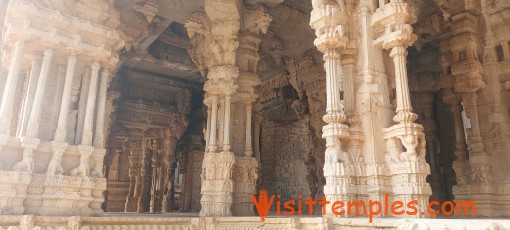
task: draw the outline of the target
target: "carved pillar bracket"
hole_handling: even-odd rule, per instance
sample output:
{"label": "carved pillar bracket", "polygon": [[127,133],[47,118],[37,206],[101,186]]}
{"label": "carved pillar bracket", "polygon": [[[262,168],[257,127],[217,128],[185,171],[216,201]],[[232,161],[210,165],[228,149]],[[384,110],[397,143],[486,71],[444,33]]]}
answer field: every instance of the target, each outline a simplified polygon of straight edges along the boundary
{"label": "carved pillar bracket", "polygon": [[406,59],[407,53],[406,48],[411,45],[415,41],[417,37],[413,32],[412,23],[416,22],[416,18],[407,2],[402,0],[392,0],[387,4],[383,5],[374,12],[372,19],[372,27],[374,31],[379,31],[381,35],[375,39],[374,44],[385,49],[391,50],[390,56],[393,60],[395,68],[396,110],[396,114],[393,119],[397,124],[383,130],[386,142],[387,152],[385,156],[386,164],[390,171],[392,179],[392,183],[393,199],[406,201],[406,200],[418,199],[418,207],[421,211],[425,210],[431,191],[430,187],[426,180],[427,175],[430,174],[430,168],[425,159],[425,149],[426,143],[422,125],[414,123],[418,116],[412,112],[408,82],[406,63]]}

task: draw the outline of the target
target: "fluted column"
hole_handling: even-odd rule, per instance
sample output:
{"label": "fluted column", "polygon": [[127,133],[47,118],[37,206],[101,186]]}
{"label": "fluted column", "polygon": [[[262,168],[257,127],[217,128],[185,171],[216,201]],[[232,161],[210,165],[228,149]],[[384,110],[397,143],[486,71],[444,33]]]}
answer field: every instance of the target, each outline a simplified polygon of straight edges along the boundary
{"label": "fluted column", "polygon": [[108,86],[109,72],[106,70],[104,70],[101,75],[99,86],[98,98],[97,109],[96,126],[94,138],[94,147],[101,149],[105,147],[104,144],[105,136],[104,138],[105,132],[105,127],[104,122],[106,118],[105,116],[106,104],[107,90]]}
{"label": "fluted column", "polygon": [[231,104],[231,96],[229,95],[228,94],[225,98],[225,105],[224,116],[224,120],[223,129],[224,127],[223,134],[224,138],[223,151],[225,152],[229,152],[231,151],[230,138],[230,129],[231,125],[230,124]]}
{"label": "fluted column", "polygon": [[27,91],[23,104],[20,120],[18,128],[18,137],[26,136],[27,127],[31,112],[37,86],[38,79],[40,74],[42,62],[42,57],[36,55],[32,61],[30,77],[29,79]]}
{"label": "fluted column", "polygon": [[57,127],[54,140],[60,142],[65,142],[66,140],[67,129],[67,125],[71,95],[72,84],[74,76],[75,67],[76,61],[76,56],[73,55],[68,57],[68,62],[65,79],[64,87],[60,109],[58,120]]}
{"label": "fluted column", "polygon": [[212,109],[210,130],[209,135],[210,135],[209,140],[208,148],[209,152],[214,152],[218,149],[217,142],[217,126],[218,106],[218,99],[216,95],[212,95],[214,96],[211,96],[211,105]]}
{"label": "fluted column", "polygon": [[401,46],[396,46],[391,49],[390,57],[392,57],[394,62],[395,70],[396,101],[397,105],[395,118],[393,118],[395,122],[400,123],[410,123],[416,121],[418,116],[412,112],[413,110],[411,105],[411,101],[409,91],[407,71],[406,65],[406,61],[407,51],[405,47]]}
{"label": "fluted column", "polygon": [[96,62],[91,65],[91,69],[92,69],[89,89],[88,92],[88,96],[85,114],[84,121],[83,132],[82,136],[81,145],[88,146],[92,146],[92,140],[93,134],[92,130],[93,122],[93,118],[96,101],[96,97],[99,71],[100,67],[99,63]]}
{"label": "fluted column", "polygon": [[245,104],[246,114],[246,132],[245,151],[245,155],[249,157],[250,157],[253,155],[252,144],[252,107],[251,102]]}
{"label": "fluted column", "polygon": [[42,104],[44,97],[45,90],[46,84],[50,69],[53,56],[53,50],[45,50],[40,75],[39,77],[36,90],[31,113],[27,129],[27,135],[25,136],[36,138],[38,133],[39,123],[41,112]]}
{"label": "fluted column", "polygon": [[10,64],[4,91],[0,108],[0,133],[10,135],[10,123],[13,111],[14,99],[15,92],[19,77],[20,71],[20,67],[24,50],[24,46],[25,44],[23,40],[16,42],[13,52],[12,52]]}

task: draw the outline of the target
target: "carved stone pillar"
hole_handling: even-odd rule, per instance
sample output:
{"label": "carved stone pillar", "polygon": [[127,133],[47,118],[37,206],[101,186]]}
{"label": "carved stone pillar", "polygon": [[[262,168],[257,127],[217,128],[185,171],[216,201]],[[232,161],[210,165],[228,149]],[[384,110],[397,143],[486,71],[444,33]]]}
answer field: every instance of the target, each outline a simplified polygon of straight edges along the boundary
{"label": "carved stone pillar", "polygon": [[111,161],[111,163],[108,172],[108,180],[111,181],[119,181],[119,176],[120,156],[123,151],[120,149],[114,149],[113,152],[113,158]]}
{"label": "carved stone pillar", "polygon": [[53,50],[45,50],[42,63],[41,72],[37,84],[37,88],[36,90],[31,113],[27,128],[27,137],[37,138],[42,106],[46,85],[47,80],[49,73],[53,56]]}
{"label": "carved stone pillar", "polygon": [[252,146],[252,107],[251,102],[245,104],[246,116],[246,131],[245,155],[248,157],[252,157],[253,153]]}
{"label": "carved stone pillar", "polygon": [[78,111],[76,127],[76,133],[74,143],[77,144],[81,143],[83,132],[85,113],[87,105],[87,96],[89,89],[90,83],[90,79],[91,75],[89,71],[86,71],[82,76],[81,81],[80,96],[78,104]]}
{"label": "carved stone pillar", "polygon": [[30,116],[27,127],[27,131],[26,135],[20,139],[23,149],[23,156],[22,160],[14,165],[14,169],[18,171],[22,171],[33,172],[34,163],[33,158],[33,152],[37,147],[41,141],[37,137],[43,97],[44,97],[46,82],[49,72],[53,55],[53,50],[45,50],[40,75],[37,84],[37,86]]}
{"label": "carved stone pillar", "polygon": [[216,95],[212,95],[211,97],[210,95],[211,104],[211,108],[212,112],[210,122],[210,129],[209,134],[208,149],[206,149],[210,152],[214,152],[218,149],[217,142],[217,130],[218,110],[218,98]]}
{"label": "carved stone pillar", "polygon": [[483,66],[479,59],[478,53],[480,41],[477,32],[479,27],[477,17],[470,11],[465,11],[452,16],[451,33],[448,43],[451,53],[451,74],[455,78],[453,89],[457,92],[461,99],[461,104],[465,113],[464,127],[467,134],[467,143],[469,155],[469,187],[470,200],[477,202],[477,215],[492,216],[494,211],[494,199],[486,195],[495,192],[494,184],[495,180],[492,170],[492,163],[490,157],[486,151],[483,138],[481,134],[478,106],[479,107],[478,94],[483,93],[482,89],[486,84],[483,78]]}
{"label": "carved stone pillar", "polygon": [[254,125],[253,129],[254,129],[253,135],[254,135],[253,149],[256,157],[257,161],[260,165],[260,129],[262,120],[261,109],[262,111],[262,106],[261,104],[257,102],[255,105]]}
{"label": "carved stone pillar", "polygon": [[[147,204],[149,200],[150,182],[149,177],[150,179],[150,172],[151,156],[154,152],[150,149],[151,147],[151,142],[156,141],[156,139],[148,139],[148,138],[144,140],[144,145],[142,151],[140,166],[140,179],[138,187],[138,192],[136,197],[137,201],[137,212],[139,213],[149,211],[147,208],[148,206]],[[157,143],[153,144],[157,146]]]}
{"label": "carved stone pillar", "polygon": [[94,147],[100,149],[104,148],[105,135],[106,131],[105,126],[106,115],[105,117],[107,91],[109,79],[109,74],[108,70],[103,70],[100,79],[99,83],[99,87],[97,107],[96,126],[94,136]]}
{"label": "carved stone pillar", "polygon": [[141,148],[143,145],[143,136],[140,131],[131,131],[129,139],[129,144],[126,143],[123,147],[125,152],[129,150],[129,169],[128,173],[130,179],[129,190],[126,199],[125,212],[135,212],[137,203],[137,189],[139,177],[140,170],[139,163]]}
{"label": "carved stone pillar", "polygon": [[224,127],[223,134],[224,140],[222,152],[229,152],[231,151],[230,138],[230,132],[231,126],[230,122],[231,122],[230,118],[231,114],[231,96],[226,94],[225,99],[224,118],[223,129]]}
{"label": "carved stone pillar", "polygon": [[452,192],[455,196],[455,200],[469,200],[469,180],[470,172],[466,142],[462,114],[462,106],[459,100],[454,100],[451,104],[451,111],[453,114],[455,133],[455,148],[454,153],[456,159],[453,161],[452,166],[455,172],[456,178],[456,184],[452,187]]}
{"label": "carved stone pillar", "polygon": [[18,137],[26,136],[26,131],[32,108],[36,90],[37,88],[37,84],[41,69],[42,63],[42,57],[35,55],[34,59],[32,60],[30,77],[29,79],[28,86],[23,105],[18,128]]}
{"label": "carved stone pillar", "polygon": [[[326,83],[327,101],[326,114],[322,119],[327,123],[323,128],[323,132],[322,137],[326,139],[326,146],[324,170],[324,175],[326,179],[326,184],[324,187],[324,193],[327,199],[332,203],[336,201],[341,201],[354,200],[357,192],[356,186],[352,186],[355,174],[345,151],[345,141],[349,136],[348,126],[344,123],[346,120],[342,99],[340,94],[342,87],[339,80],[343,75],[340,50],[346,47],[347,43],[347,39],[344,35],[344,27],[347,22],[347,14],[344,7],[333,2],[316,1],[312,1],[313,9],[311,14],[310,23],[311,27],[315,29],[317,37],[314,43],[320,51],[324,53],[324,57],[326,74]],[[325,210],[331,210],[329,205]],[[329,215],[331,211],[327,211]]]}
{"label": "carved stone pillar", "polygon": [[384,129],[384,137],[386,140],[386,146],[388,151],[385,156],[386,160],[386,166],[390,169],[393,194],[393,199],[404,201],[405,206],[409,200],[418,200],[418,206],[419,212],[414,216],[420,216],[421,211],[425,212],[431,192],[430,186],[426,181],[427,174],[430,174],[430,169],[425,160],[425,136],[423,132],[423,126],[414,123],[418,116],[412,112],[407,76],[406,59],[407,54],[406,47],[410,46],[416,39],[416,35],[413,34],[411,25],[416,19],[412,12],[408,3],[400,0],[391,0],[389,3],[382,6],[373,14],[372,23],[372,27],[380,30],[383,28],[395,28],[392,30],[381,30],[386,31],[382,35],[375,40],[375,44],[380,47],[391,50],[390,56],[393,60],[395,71],[396,103],[396,115],[392,118],[397,124]]}
{"label": "carved stone pillar", "polygon": [[71,91],[76,61],[76,56],[68,56],[68,62],[65,79],[60,109],[54,141],[52,143],[53,151],[53,155],[49,165],[47,173],[50,174],[64,174],[63,170],[61,166],[62,156],[67,148],[68,143],[66,142],[67,126],[67,118],[69,113],[69,109],[71,96]]}
{"label": "carved stone pillar", "polygon": [[76,61],[76,56],[68,56],[68,62],[62,98],[58,120],[57,127],[54,140],[60,142],[66,142],[67,126],[67,118],[68,118],[71,95],[72,83],[74,78],[74,74]]}
{"label": "carved stone pillar", "polygon": [[[225,98],[221,98],[220,101],[218,109],[218,129],[218,134],[217,132],[218,137],[217,142],[218,140],[218,150],[221,151],[222,151],[224,146],[225,140]],[[229,150],[224,150],[227,151]]]}
{"label": "carved stone pillar", "polygon": [[175,150],[177,142],[177,139],[173,136],[168,135],[164,142],[164,146],[163,150],[165,154],[162,156],[164,165],[162,173],[164,174],[163,179],[164,177],[163,190],[163,195],[161,203],[161,212],[171,212],[173,209],[173,205],[174,201],[173,197],[174,183],[174,171],[172,166],[174,165],[176,161]]}
{"label": "carved stone pillar", "polygon": [[93,122],[94,118],[93,117],[96,103],[96,99],[98,80],[100,67],[99,63],[96,62],[91,65],[92,72],[91,73],[90,84],[88,90],[86,107],[82,134],[81,145],[87,146],[91,146],[92,144],[93,133],[92,130]]}
{"label": "carved stone pillar", "polygon": [[151,173],[150,200],[150,204],[149,211],[150,213],[161,211],[160,198],[161,200],[160,194],[161,184],[164,183],[164,179],[161,174],[161,165],[160,160],[161,162],[160,154],[161,150],[159,147],[158,141],[154,141],[151,148],[152,152],[151,161]]}
{"label": "carved stone pillar", "polygon": [[[0,108],[0,129],[2,134],[10,135],[10,125],[11,117],[13,116],[14,96],[20,73],[20,67],[23,55],[25,44],[25,40],[21,40],[16,42],[14,49],[12,53],[7,77],[3,94],[2,101]],[[6,143],[0,143],[0,144],[4,145]]]}

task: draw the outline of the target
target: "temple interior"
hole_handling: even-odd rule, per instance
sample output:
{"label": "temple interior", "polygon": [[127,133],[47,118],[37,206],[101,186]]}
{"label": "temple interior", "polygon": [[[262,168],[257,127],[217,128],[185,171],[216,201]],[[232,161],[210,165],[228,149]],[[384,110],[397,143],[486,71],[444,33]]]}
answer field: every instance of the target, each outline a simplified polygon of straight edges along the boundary
{"label": "temple interior", "polygon": [[[259,216],[251,196],[265,190],[283,201],[310,196],[317,200],[382,200],[388,193],[391,200],[416,201],[421,211],[432,201],[452,205],[444,210],[454,209],[459,201],[475,201],[477,217],[504,219],[486,229],[510,229],[510,221],[504,222],[510,215],[510,175],[506,169],[510,163],[510,0],[127,0],[1,0],[0,5],[1,44],[0,77],[0,228],[33,229],[37,226],[66,226],[71,229],[95,229],[111,220],[92,218],[111,215],[180,213],[190,219],[159,220],[123,219],[114,221],[159,226],[163,229],[221,229],[237,220],[229,218]],[[282,218],[268,223],[286,229],[321,229],[360,224],[329,221],[300,220],[293,224]],[[397,229],[400,220],[386,220],[382,225],[359,225],[369,229]],[[461,226],[474,227],[471,222],[445,222],[444,230]],[[62,220],[50,219],[55,216],[89,218]],[[314,208],[313,217],[322,218],[321,208]],[[260,220],[256,218],[239,222],[247,226]],[[422,224],[436,230],[433,220]],[[227,218],[206,221],[203,217]]]}

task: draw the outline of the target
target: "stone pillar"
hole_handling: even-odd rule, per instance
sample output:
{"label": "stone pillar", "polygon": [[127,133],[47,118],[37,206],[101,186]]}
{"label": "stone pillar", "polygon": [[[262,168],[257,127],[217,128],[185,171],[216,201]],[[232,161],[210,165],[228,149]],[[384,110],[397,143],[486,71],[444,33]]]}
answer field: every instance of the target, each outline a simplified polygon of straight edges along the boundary
{"label": "stone pillar", "polygon": [[[311,27],[318,31],[326,31],[333,30],[341,33],[318,33],[314,43],[320,51],[324,53],[323,57],[325,62],[327,103],[326,114],[322,117],[326,124],[323,128],[323,132],[322,137],[326,139],[326,145],[324,169],[324,175],[326,179],[326,183],[324,187],[324,193],[327,199],[333,203],[336,201],[341,201],[354,200],[357,192],[356,186],[352,186],[355,174],[351,166],[349,158],[347,154],[344,150],[345,141],[349,136],[349,127],[345,124],[346,118],[344,111],[343,101],[341,100],[340,93],[342,89],[339,79],[343,77],[340,54],[340,50],[346,47],[347,43],[347,39],[343,33],[345,24],[347,23],[347,15],[345,9],[336,3],[332,2],[329,3],[317,1],[313,1],[313,9],[311,14],[310,23]],[[326,209],[328,215],[332,213],[330,204]]]}
{"label": "stone pillar", "polygon": [[49,74],[53,52],[52,50],[45,50],[43,58],[40,75],[37,83],[37,87],[27,127],[27,131],[26,135],[20,139],[23,149],[23,159],[19,162],[14,165],[14,169],[18,171],[22,171],[33,172],[34,163],[33,158],[33,150],[37,148],[40,141],[37,137],[40,116],[47,78]]}
{"label": "stone pillar", "polygon": [[469,183],[470,171],[469,166],[467,149],[462,114],[462,106],[459,101],[455,100],[451,105],[451,112],[453,113],[455,132],[455,159],[452,164],[456,177],[456,184],[452,188],[452,192],[455,196],[455,200],[469,200]]}
{"label": "stone pillar", "polygon": [[218,130],[217,136],[218,134],[218,140],[217,138],[218,144],[218,150],[221,151],[223,150],[225,139],[224,131],[225,129],[225,98],[221,98],[220,100],[220,104],[218,108],[218,126],[217,130]]}
{"label": "stone pillar", "polygon": [[477,102],[478,95],[473,92],[467,92],[462,94],[462,98],[464,109],[468,118],[469,118],[470,128],[468,134],[469,152],[470,174],[470,185],[475,185],[479,186],[479,193],[483,193],[484,189],[485,191],[490,190],[491,184],[495,182],[492,172],[491,161],[485,150],[483,141],[481,136],[478,113]]}
{"label": "stone pillar", "polygon": [[253,155],[252,144],[252,107],[251,102],[245,104],[246,116],[246,128],[245,152],[245,156],[250,157]]}
{"label": "stone pillar", "polygon": [[229,152],[231,151],[230,138],[230,132],[231,126],[230,122],[231,110],[231,97],[232,96],[229,95],[225,96],[224,120],[223,125],[224,130],[223,131],[224,142],[223,145],[223,152]]}
{"label": "stone pillar", "polygon": [[27,127],[31,112],[37,86],[38,79],[40,74],[42,63],[42,57],[36,55],[32,61],[31,67],[31,71],[26,94],[24,100],[18,128],[18,137],[26,136]]}
{"label": "stone pillar", "polygon": [[104,121],[105,123],[106,115],[105,117],[107,91],[109,79],[109,73],[107,70],[103,70],[100,80],[99,85],[98,99],[97,108],[96,125],[94,139],[94,147],[101,149],[105,148],[104,144],[105,138],[105,126]]}
{"label": "stone pillar", "polygon": [[75,66],[76,62],[76,56],[68,56],[68,62],[65,79],[60,110],[58,118],[57,127],[54,140],[52,143],[53,155],[49,165],[47,173],[50,174],[64,174],[63,170],[60,164],[61,164],[62,156],[67,148],[68,143],[66,142],[67,126],[67,119],[69,112],[69,108],[71,96],[72,82],[73,82]]}
{"label": "stone pillar", "polygon": [[396,123],[411,123],[415,121],[418,117],[412,110],[408,81],[406,63],[407,49],[403,46],[396,46],[391,49],[390,56],[393,60],[395,68],[395,75],[396,97],[396,102],[397,106],[396,110],[396,114],[393,119]]}
{"label": "stone pillar", "polygon": [[73,80],[76,61],[76,56],[68,56],[68,62],[62,98],[58,120],[57,127],[54,140],[60,142],[65,142],[66,140],[67,129],[67,125],[69,110],[71,95],[72,84]]}
{"label": "stone pillar", "polygon": [[108,180],[111,181],[119,181],[119,173],[120,157],[122,150],[118,149],[114,149],[113,152],[113,157],[108,173]]}
{"label": "stone pillar", "polygon": [[36,138],[38,134],[39,122],[41,114],[42,104],[44,97],[45,90],[46,84],[50,69],[53,56],[53,50],[45,50],[40,75],[39,77],[36,90],[31,113],[28,124],[27,129],[27,137]]}
{"label": "stone pillar", "polygon": [[211,113],[210,127],[209,136],[208,149],[206,149],[210,152],[214,152],[218,149],[217,142],[217,135],[218,105],[218,98],[216,95],[212,95],[211,97],[210,95],[212,114]]}
{"label": "stone pillar", "polygon": [[87,94],[89,90],[90,84],[90,74],[89,72],[85,72],[82,76],[81,83],[79,103],[78,114],[76,126],[76,133],[74,142],[77,144],[81,143],[83,131],[84,121],[86,108],[87,106]]}
{"label": "stone pillar", "polygon": [[139,159],[140,157],[139,152],[142,145],[140,140],[137,139],[140,138],[140,133],[137,131],[131,131],[129,139],[129,144],[127,143],[123,146],[124,152],[129,151],[129,169],[128,173],[130,180],[129,189],[126,198],[125,208],[125,212],[136,212],[136,189],[138,182],[138,177],[140,168],[139,165]]}
{"label": "stone pillar", "polygon": [[[11,135],[10,126],[11,117],[13,116],[14,96],[20,73],[20,67],[24,50],[25,41],[21,40],[16,42],[14,49],[12,53],[7,77],[4,89],[1,106],[0,107],[0,133],[7,135]],[[6,143],[0,143],[0,144],[4,145]]]}
{"label": "stone pillar", "polygon": [[254,132],[254,140],[253,147],[257,161],[260,164],[260,138],[260,129],[262,120],[261,109],[262,111],[262,106],[260,103],[256,103],[255,109],[254,124],[254,128],[253,126]]}
{"label": "stone pillar", "polygon": [[151,173],[150,200],[149,212],[154,213],[152,212],[157,212],[162,211],[161,208],[160,198],[161,183],[165,183],[165,179],[162,175],[161,164],[162,159],[161,156],[161,149],[159,145],[159,141],[155,139],[153,142],[151,149],[152,150],[151,163]]}
{"label": "stone pillar", "polygon": [[137,212],[139,213],[149,211],[146,207],[148,195],[149,195],[150,183],[149,179],[150,175],[150,171],[151,155],[154,152],[149,149],[151,145],[151,141],[156,141],[156,139],[145,139],[145,145],[143,149],[141,161],[140,166],[140,179],[139,192],[137,196]]}
{"label": "stone pillar", "polygon": [[[418,213],[414,216],[420,216],[422,211],[427,215],[426,209],[431,191],[430,187],[426,180],[427,175],[430,174],[430,169],[425,160],[425,148],[426,144],[422,126],[413,122],[419,117],[412,112],[411,102],[407,76],[406,59],[407,54],[406,47],[410,46],[416,39],[416,35],[413,34],[411,25],[416,19],[410,7],[406,2],[398,0],[392,0],[387,4],[382,6],[373,14],[372,23],[372,27],[376,30],[383,28],[395,28],[394,31],[387,30],[375,40],[375,45],[387,49],[391,50],[390,56],[393,60],[395,71],[396,103],[396,115],[392,118],[397,124],[387,128],[383,129],[386,142],[387,152],[385,156],[386,164],[391,174],[391,182],[393,194],[393,200],[400,200],[404,202],[405,207],[410,200],[418,200]],[[388,16],[397,18],[394,20],[386,20]],[[389,16],[387,12],[391,12]]]}
{"label": "stone pillar", "polygon": [[172,165],[176,162],[175,150],[177,142],[177,139],[173,136],[169,136],[165,140],[163,149],[164,153],[163,157],[164,167],[163,171],[165,180],[163,184],[164,186],[163,190],[163,194],[161,206],[161,212],[171,212],[173,208],[173,198],[174,182]]}
{"label": "stone pillar", "polygon": [[97,90],[98,78],[100,67],[99,63],[96,62],[91,65],[92,73],[91,71],[90,85],[88,91],[88,95],[85,113],[82,135],[81,145],[88,146],[92,146],[93,131],[92,133],[93,119],[94,111],[96,103],[96,98]]}
{"label": "stone pillar", "polygon": [[211,129],[211,118],[212,110],[211,106],[207,106],[207,121],[206,128],[204,136],[205,141],[206,141],[205,149],[207,152],[209,145]]}

